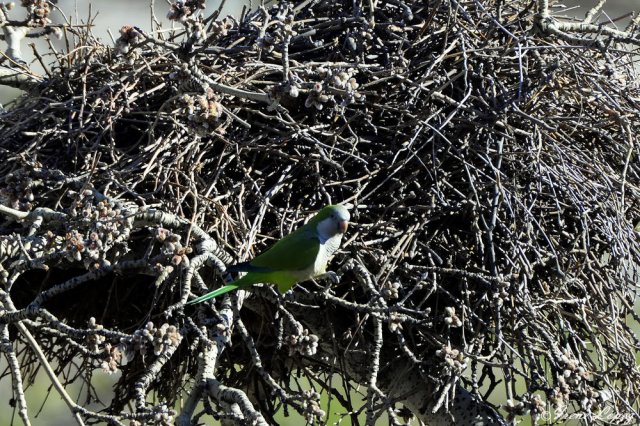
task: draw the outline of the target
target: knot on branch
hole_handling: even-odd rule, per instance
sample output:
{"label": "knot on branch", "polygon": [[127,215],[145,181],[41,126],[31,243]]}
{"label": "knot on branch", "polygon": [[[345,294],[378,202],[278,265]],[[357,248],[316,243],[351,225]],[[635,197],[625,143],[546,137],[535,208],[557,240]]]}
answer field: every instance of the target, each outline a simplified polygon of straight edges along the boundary
{"label": "knot on branch", "polygon": [[315,424],[316,422],[320,422],[324,419],[326,415],[325,411],[321,409],[320,404],[320,394],[314,390],[309,390],[302,393],[303,402],[302,402],[304,418],[311,424]]}
{"label": "knot on branch", "polygon": [[165,323],[158,328],[151,321],[146,324],[144,328],[134,331],[131,339],[131,343],[134,351],[140,353],[141,356],[145,356],[150,345],[155,356],[159,356],[173,349],[179,345],[182,337],[176,326]]}
{"label": "knot on branch", "polygon": [[288,349],[290,356],[298,353],[304,356],[310,356],[315,355],[317,351],[319,338],[315,335],[310,333],[308,329],[303,329],[302,331],[295,334],[290,334],[286,336],[284,342]]}
{"label": "knot on branch", "polygon": [[441,349],[436,350],[435,355],[443,360],[445,364],[450,371],[453,376],[459,376],[467,367],[467,359],[463,352],[458,349],[452,348],[448,342],[445,346],[444,344]]}

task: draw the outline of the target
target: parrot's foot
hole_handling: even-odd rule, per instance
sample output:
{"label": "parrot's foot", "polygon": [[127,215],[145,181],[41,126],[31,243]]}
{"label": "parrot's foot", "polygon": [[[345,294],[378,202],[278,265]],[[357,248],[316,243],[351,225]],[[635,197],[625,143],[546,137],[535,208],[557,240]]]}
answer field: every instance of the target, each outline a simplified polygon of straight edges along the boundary
{"label": "parrot's foot", "polygon": [[327,272],[323,274],[318,278],[322,279],[326,279],[329,280],[333,284],[338,284],[340,281],[340,276],[335,272],[331,271],[327,271]]}
{"label": "parrot's foot", "polygon": [[281,297],[283,302],[293,301],[294,293],[293,289],[291,289],[282,294]]}

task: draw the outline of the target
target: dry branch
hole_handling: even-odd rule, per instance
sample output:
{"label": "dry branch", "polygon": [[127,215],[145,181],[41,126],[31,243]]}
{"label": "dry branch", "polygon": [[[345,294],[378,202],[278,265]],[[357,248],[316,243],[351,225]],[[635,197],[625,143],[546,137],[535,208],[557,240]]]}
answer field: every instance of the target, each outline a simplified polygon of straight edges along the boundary
{"label": "dry branch", "polygon": [[[84,369],[60,382],[90,381],[95,369],[122,371],[112,404],[100,413],[69,405],[80,423],[191,424],[204,415],[229,423],[271,424],[293,410],[313,424],[335,415],[371,425],[386,413],[393,425],[413,416],[428,424],[503,424],[517,416],[560,422],[571,414],[592,423],[620,419],[639,422],[640,370],[636,364],[639,340],[628,324],[639,325],[634,310],[640,250],[636,227],[640,217],[640,98],[636,20],[623,31],[595,24],[598,7],[580,24],[567,23],[549,12],[548,2],[478,0],[459,2],[391,0],[343,2],[296,1],[246,12],[240,19],[201,16],[202,1],[174,2],[168,16],[182,25],[172,33],[155,33],[124,25],[114,49],[97,43],[87,27],[75,28],[70,52],[58,52],[49,78],[22,86],[31,90],[11,109],[0,114],[0,211],[5,219],[0,232],[0,349],[8,360],[19,416],[28,424],[28,409],[23,397],[26,374],[37,366],[58,365],[51,382],[79,358]],[[225,265],[247,259],[299,225],[319,206],[340,201],[351,203],[354,226],[332,264],[341,283],[306,282],[284,297],[261,285],[202,305],[185,307],[185,301],[229,280]],[[502,407],[493,406],[499,390],[510,400]],[[27,2],[32,18],[42,15],[35,2]],[[19,369],[14,351],[26,344]],[[358,398],[353,384],[362,384],[367,390]],[[331,406],[321,404],[320,393],[330,395]]]}

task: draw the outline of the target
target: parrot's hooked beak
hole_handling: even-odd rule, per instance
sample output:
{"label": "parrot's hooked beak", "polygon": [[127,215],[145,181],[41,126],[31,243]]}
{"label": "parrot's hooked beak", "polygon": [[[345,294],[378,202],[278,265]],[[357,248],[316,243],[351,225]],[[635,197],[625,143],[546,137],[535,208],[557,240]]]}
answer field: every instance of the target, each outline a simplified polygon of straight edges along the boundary
{"label": "parrot's hooked beak", "polygon": [[344,220],[338,222],[339,229],[340,233],[346,233],[348,226],[348,221]]}

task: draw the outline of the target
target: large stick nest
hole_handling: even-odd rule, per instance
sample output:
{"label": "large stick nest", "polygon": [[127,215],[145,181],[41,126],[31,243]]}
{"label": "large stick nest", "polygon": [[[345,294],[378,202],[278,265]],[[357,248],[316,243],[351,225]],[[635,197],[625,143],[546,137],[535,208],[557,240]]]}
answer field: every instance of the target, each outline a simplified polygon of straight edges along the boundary
{"label": "large stick nest", "polygon": [[[223,283],[214,266],[199,267],[185,286],[185,269],[197,252],[189,225],[165,231],[166,224],[130,219],[152,208],[171,213],[202,229],[231,256],[217,255],[224,262],[249,259],[329,202],[351,202],[353,224],[332,266],[343,278],[326,293],[314,283],[303,283],[286,302],[256,288],[240,312],[266,369],[291,396],[299,393],[289,375],[306,364],[316,371],[341,371],[341,363],[330,366],[318,360],[327,346],[374,352],[370,312],[385,324],[380,363],[399,355],[426,367],[425,377],[437,387],[460,380],[469,389],[482,385],[482,399],[489,400],[498,386],[514,401],[508,414],[543,409],[546,401],[561,413],[566,407],[591,413],[608,405],[626,416],[637,408],[640,376],[636,363],[638,340],[627,324],[638,320],[633,312],[640,248],[634,225],[640,217],[640,178],[639,174],[640,88],[633,64],[638,52],[620,44],[576,46],[536,32],[534,9],[529,2],[389,2],[353,9],[359,2],[302,2],[246,13],[240,20],[196,17],[176,8],[172,17],[184,23],[184,28],[157,36],[124,26],[115,49],[100,44],[88,33],[78,35],[71,51],[58,54],[50,76],[0,117],[0,172],[4,205],[26,212],[46,207],[66,216],[35,215],[41,222],[7,220],[2,227],[4,282],[16,307],[14,321],[23,320],[61,372],[78,357],[123,373],[110,411],[116,414],[136,398],[133,385],[142,382],[169,406],[180,396],[185,373],[195,374],[201,339],[196,327],[206,325],[208,307],[181,309],[179,302]],[[226,385],[246,389],[265,379],[259,372],[238,371],[234,364],[252,366],[253,354],[232,329],[232,343],[219,361],[218,375]],[[311,327],[295,304],[301,300],[310,306],[321,306],[326,336]],[[320,337],[320,349],[295,347],[295,330],[293,318]],[[148,320],[156,351],[141,336]],[[134,356],[127,366],[116,365],[122,351]],[[167,355],[157,372],[148,366]],[[502,370],[506,386],[492,381]],[[91,366],[77,378],[91,380]],[[272,415],[277,405],[261,407]],[[20,239],[24,249],[10,251]]]}

